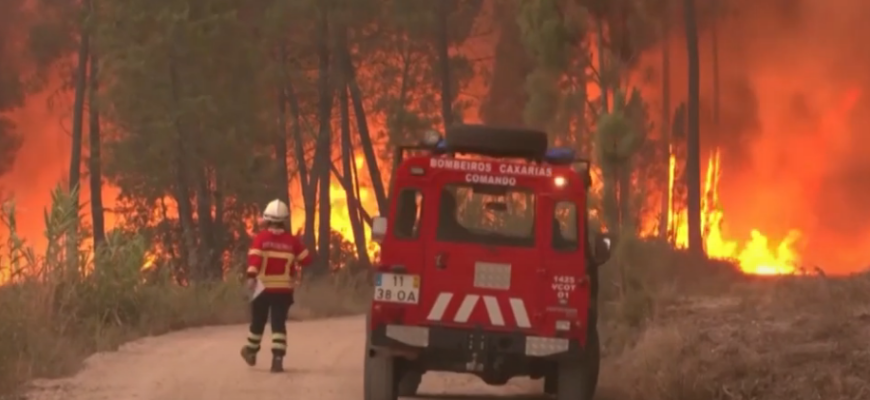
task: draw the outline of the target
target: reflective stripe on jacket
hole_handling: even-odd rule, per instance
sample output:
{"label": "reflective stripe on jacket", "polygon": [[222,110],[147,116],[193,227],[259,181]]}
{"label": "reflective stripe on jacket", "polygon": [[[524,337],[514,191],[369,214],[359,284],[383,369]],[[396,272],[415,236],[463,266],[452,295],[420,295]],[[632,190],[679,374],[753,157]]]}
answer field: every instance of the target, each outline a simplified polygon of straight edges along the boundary
{"label": "reflective stripe on jacket", "polygon": [[308,251],[304,246],[299,238],[283,230],[275,229],[266,229],[257,234],[248,253],[248,267],[246,272],[249,277],[259,277],[267,291],[285,291],[294,289],[295,267],[296,263],[303,266],[309,265],[312,260]]}

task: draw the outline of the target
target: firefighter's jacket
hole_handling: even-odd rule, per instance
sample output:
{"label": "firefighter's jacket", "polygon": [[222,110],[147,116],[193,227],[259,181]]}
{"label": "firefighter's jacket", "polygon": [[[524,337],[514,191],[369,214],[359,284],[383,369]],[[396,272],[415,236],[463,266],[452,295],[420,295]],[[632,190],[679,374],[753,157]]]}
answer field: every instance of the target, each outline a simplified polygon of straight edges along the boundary
{"label": "firefighter's jacket", "polygon": [[261,231],[255,236],[248,254],[248,262],[247,275],[251,278],[257,278],[261,280],[267,292],[273,292],[292,291],[295,285],[296,271],[295,265],[306,266],[311,263],[312,257],[299,238],[282,229],[266,229]]}

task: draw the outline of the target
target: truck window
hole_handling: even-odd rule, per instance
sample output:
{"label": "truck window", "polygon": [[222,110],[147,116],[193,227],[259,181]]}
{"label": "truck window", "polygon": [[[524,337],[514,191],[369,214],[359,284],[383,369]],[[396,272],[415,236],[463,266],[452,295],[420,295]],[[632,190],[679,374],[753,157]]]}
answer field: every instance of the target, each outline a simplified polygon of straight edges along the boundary
{"label": "truck window", "polygon": [[394,221],[394,237],[401,239],[414,239],[418,238],[421,221],[423,201],[423,194],[417,189],[407,188],[401,190],[398,199],[396,217]]}
{"label": "truck window", "polygon": [[494,185],[448,184],[443,187],[439,199],[439,216],[437,239],[442,242],[473,243],[496,246],[519,247],[535,247],[535,195],[530,189]]}
{"label": "truck window", "polygon": [[556,204],[552,221],[552,246],[554,250],[562,252],[572,252],[578,250],[578,221],[577,208],[575,202],[565,201],[561,201]]}

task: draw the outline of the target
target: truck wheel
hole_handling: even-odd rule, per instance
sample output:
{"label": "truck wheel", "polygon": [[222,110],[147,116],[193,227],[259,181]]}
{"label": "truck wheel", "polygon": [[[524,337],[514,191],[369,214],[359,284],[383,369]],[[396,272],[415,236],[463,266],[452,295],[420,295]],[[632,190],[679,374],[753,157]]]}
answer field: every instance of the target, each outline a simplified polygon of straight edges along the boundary
{"label": "truck wheel", "polygon": [[366,357],[364,365],[364,400],[398,400],[398,380],[395,372],[395,359],[391,356],[374,354],[376,355]]}
{"label": "truck wheel", "polygon": [[589,376],[586,370],[586,366],[582,360],[573,360],[569,361],[559,362],[556,380],[555,396],[556,400],[592,400],[590,394],[589,381],[585,378]]}
{"label": "truck wheel", "polygon": [[[559,363],[555,381],[555,387],[556,400],[593,400],[596,391],[600,362],[600,345],[597,330],[591,330],[588,337],[586,349],[584,349],[583,356],[577,360],[567,360]],[[545,380],[545,392],[547,384]]]}
{"label": "truck wheel", "polygon": [[371,326],[370,315],[366,315],[366,339],[364,353],[364,400],[398,400],[398,381],[396,371],[395,358],[391,356],[377,353],[371,354]]}
{"label": "truck wheel", "polygon": [[544,393],[550,395],[556,395],[558,388],[558,375],[551,373],[544,377]]}
{"label": "truck wheel", "polygon": [[420,384],[422,380],[422,373],[415,371],[406,371],[402,376],[398,383],[398,388],[397,392],[399,397],[411,397],[416,395]]}
{"label": "truck wheel", "polygon": [[597,329],[592,329],[589,333],[587,341],[587,346],[584,355],[585,360],[588,367],[586,370],[588,374],[588,399],[592,399],[596,392],[599,375],[601,358],[600,353],[600,341]]}

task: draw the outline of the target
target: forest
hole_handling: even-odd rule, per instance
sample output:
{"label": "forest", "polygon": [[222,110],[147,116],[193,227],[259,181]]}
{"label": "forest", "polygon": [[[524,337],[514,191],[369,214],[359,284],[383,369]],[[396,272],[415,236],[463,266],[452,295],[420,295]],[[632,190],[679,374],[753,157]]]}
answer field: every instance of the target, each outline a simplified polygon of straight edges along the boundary
{"label": "forest", "polygon": [[[75,372],[90,353],[115,349],[132,339],[191,327],[238,323],[248,319],[237,276],[262,207],[275,197],[290,202],[293,229],[317,255],[309,280],[299,287],[291,318],[299,320],[363,313],[372,300],[369,267],[377,262],[378,248],[368,238],[373,217],[387,213],[394,145],[417,141],[424,132],[470,122],[546,130],[553,145],[571,148],[591,159],[593,180],[588,203],[595,226],[620,238],[613,257],[602,272],[603,397],[629,400],[862,398],[867,392],[866,326],[867,274],[850,276],[868,266],[867,186],[870,113],[870,42],[854,39],[867,36],[869,4],[858,0],[741,2],[728,0],[0,0],[0,399],[37,377],[55,377]],[[176,370],[138,366],[171,375]]]}
{"label": "forest", "polygon": [[[455,0],[439,2],[377,0],[313,2],[307,0],[242,2],[223,0],[117,2],[113,0],[23,2],[6,0],[7,36],[27,39],[4,42],[4,52],[28,55],[4,69],[1,106],[9,111],[21,106],[26,95],[56,83],[61,72],[63,88],[73,98],[67,189],[83,212],[77,241],[90,240],[98,248],[113,228],[145,239],[154,268],[168,268],[179,282],[218,280],[246,248],[252,220],[266,201],[279,196],[293,204],[294,220],[309,247],[317,249],[321,270],[355,260],[365,265],[376,255],[366,240],[368,223],[387,207],[392,145],[416,140],[423,131],[465,122],[531,126],[549,131],[552,143],[572,147],[593,158],[596,165],[595,206],[608,229],[676,240],[675,210],[687,210],[688,244],[694,252],[703,252],[701,197],[698,28],[714,26],[717,12],[706,3],[698,10],[692,1],[513,1]],[[6,118],[1,131],[6,172],[13,166],[16,150],[27,135]],[[658,77],[636,78],[642,54],[662,51]],[[115,212],[124,223],[106,228],[106,187],[118,188]],[[688,60],[671,57],[662,39],[684,33]],[[650,103],[639,88],[652,82],[659,83],[663,100]],[[688,94],[670,95],[670,79],[688,79]],[[687,77],[670,76],[668,64],[688,65]]]}

